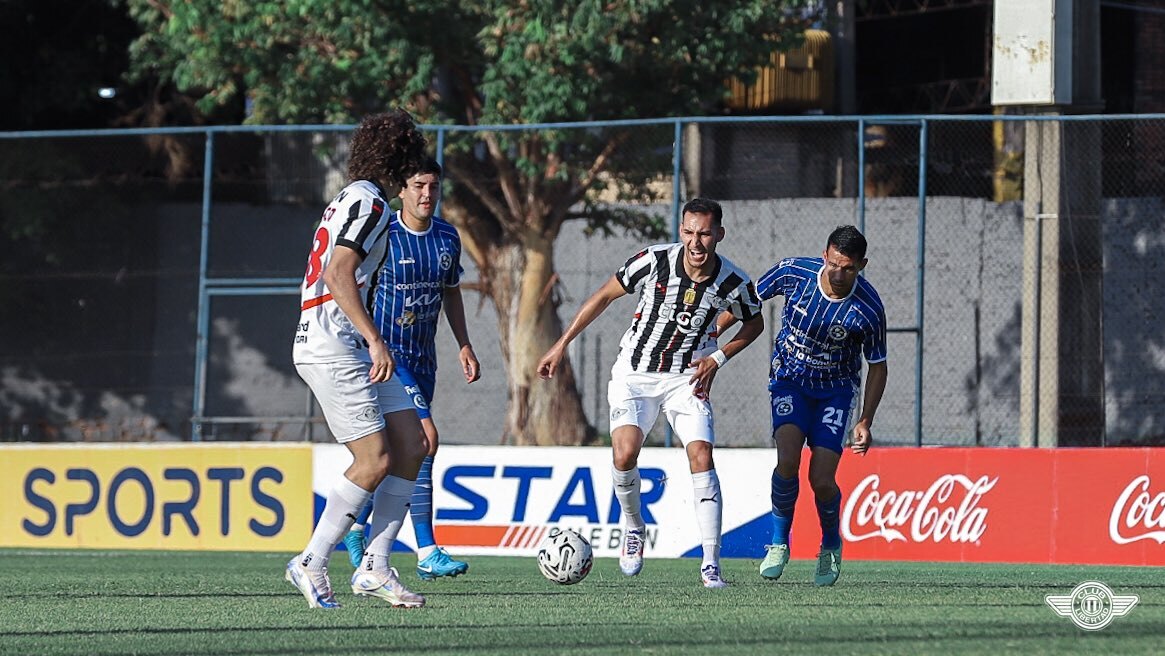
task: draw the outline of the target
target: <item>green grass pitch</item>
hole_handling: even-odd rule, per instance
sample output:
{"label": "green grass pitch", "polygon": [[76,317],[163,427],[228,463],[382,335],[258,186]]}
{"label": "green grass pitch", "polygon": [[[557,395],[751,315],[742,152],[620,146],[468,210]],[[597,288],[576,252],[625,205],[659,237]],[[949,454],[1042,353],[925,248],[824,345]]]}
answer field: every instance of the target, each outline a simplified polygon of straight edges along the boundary
{"label": "green grass pitch", "polygon": [[[759,578],[756,560],[726,560],[723,569],[732,586],[725,590],[703,590],[695,560],[648,560],[640,577],[623,578],[614,559],[599,559],[588,578],[576,586],[556,586],[541,577],[533,558],[473,557],[469,575],[426,583],[416,578],[413,557],[399,553],[392,558],[409,586],[429,597],[426,609],[394,609],[367,598],[354,599],[346,584],[351,571],[343,552],[332,559],[332,579],[343,608],[332,611],[311,610],[282,574],[288,554],[0,550],[0,654],[401,654],[702,654],[952,654],[956,653],[1093,654],[1163,653],[1165,642],[1165,577],[1159,569],[1126,567],[846,562],[837,586],[820,590],[811,584],[813,562],[793,561],[779,583]],[[1044,604],[1045,594],[1065,594],[1086,579],[1104,582],[1118,594],[1138,594],[1140,603],[1100,632],[1085,632]]]}

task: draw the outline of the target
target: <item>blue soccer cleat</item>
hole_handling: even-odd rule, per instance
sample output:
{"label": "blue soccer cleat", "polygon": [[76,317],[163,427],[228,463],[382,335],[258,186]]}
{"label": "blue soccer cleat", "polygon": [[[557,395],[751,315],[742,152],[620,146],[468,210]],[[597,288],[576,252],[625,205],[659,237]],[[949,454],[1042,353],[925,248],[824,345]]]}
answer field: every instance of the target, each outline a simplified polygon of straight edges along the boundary
{"label": "blue soccer cleat", "polygon": [[442,548],[438,547],[426,558],[418,562],[416,570],[419,577],[425,580],[431,580],[445,576],[454,577],[466,573],[469,568],[468,563],[454,559]]}
{"label": "blue soccer cleat", "polygon": [[362,530],[350,530],[344,537],[343,542],[348,552],[349,561],[354,568],[359,568],[366,548],[365,537],[364,531]]}

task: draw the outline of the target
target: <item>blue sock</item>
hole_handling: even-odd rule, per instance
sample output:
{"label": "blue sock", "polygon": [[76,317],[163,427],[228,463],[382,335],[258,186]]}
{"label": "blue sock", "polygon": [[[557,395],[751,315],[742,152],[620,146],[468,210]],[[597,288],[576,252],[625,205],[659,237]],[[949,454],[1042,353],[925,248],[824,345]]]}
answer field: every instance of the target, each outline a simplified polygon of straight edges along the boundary
{"label": "blue sock", "polygon": [[432,472],[433,456],[426,456],[418,472],[415,488],[411,498],[410,517],[414,527],[418,549],[433,546],[435,542],[433,531],[432,514]]}
{"label": "blue sock", "polygon": [[790,533],[794,515],[795,506],[799,491],[799,480],[796,475],[790,479],[783,478],[774,470],[771,481],[771,493],[773,520],[772,544],[783,544],[788,545],[790,541]]}
{"label": "blue sock", "polygon": [[372,501],[365,505],[358,515],[354,523],[361,526],[367,527],[369,518],[372,512]]}
{"label": "blue sock", "polygon": [[839,530],[839,518],[842,495],[839,491],[832,499],[825,502],[817,501],[816,505],[822,530],[822,536],[821,549],[836,549],[841,547],[841,538]]}

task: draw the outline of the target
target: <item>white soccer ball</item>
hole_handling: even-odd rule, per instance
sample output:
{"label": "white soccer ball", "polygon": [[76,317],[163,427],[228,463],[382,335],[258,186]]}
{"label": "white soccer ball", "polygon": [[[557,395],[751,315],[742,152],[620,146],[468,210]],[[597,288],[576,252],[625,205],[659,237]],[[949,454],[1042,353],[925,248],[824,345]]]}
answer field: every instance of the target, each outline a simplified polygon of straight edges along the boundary
{"label": "white soccer ball", "polygon": [[593,565],[593,555],[591,546],[583,537],[573,530],[568,529],[551,533],[539,544],[538,563],[541,573],[549,580],[559,584],[570,585],[580,582],[587,576]]}

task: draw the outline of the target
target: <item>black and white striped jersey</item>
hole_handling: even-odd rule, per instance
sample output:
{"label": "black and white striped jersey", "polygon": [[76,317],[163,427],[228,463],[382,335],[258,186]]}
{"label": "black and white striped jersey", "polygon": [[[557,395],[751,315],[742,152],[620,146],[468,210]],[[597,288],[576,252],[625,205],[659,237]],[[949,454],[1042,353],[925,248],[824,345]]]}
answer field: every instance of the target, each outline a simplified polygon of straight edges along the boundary
{"label": "black and white striped jersey", "polygon": [[631,257],[614,275],[629,294],[639,290],[639,298],[633,322],[620,341],[619,361],[634,371],[683,373],[693,360],[711,354],[717,347],[714,331],[718,314],[725,309],[744,322],[760,314],[760,302],[752,282],[746,273],[724,257],[716,255],[716,267],[712,276],[702,282],[693,282],[683,267],[683,243],[651,246]]}

